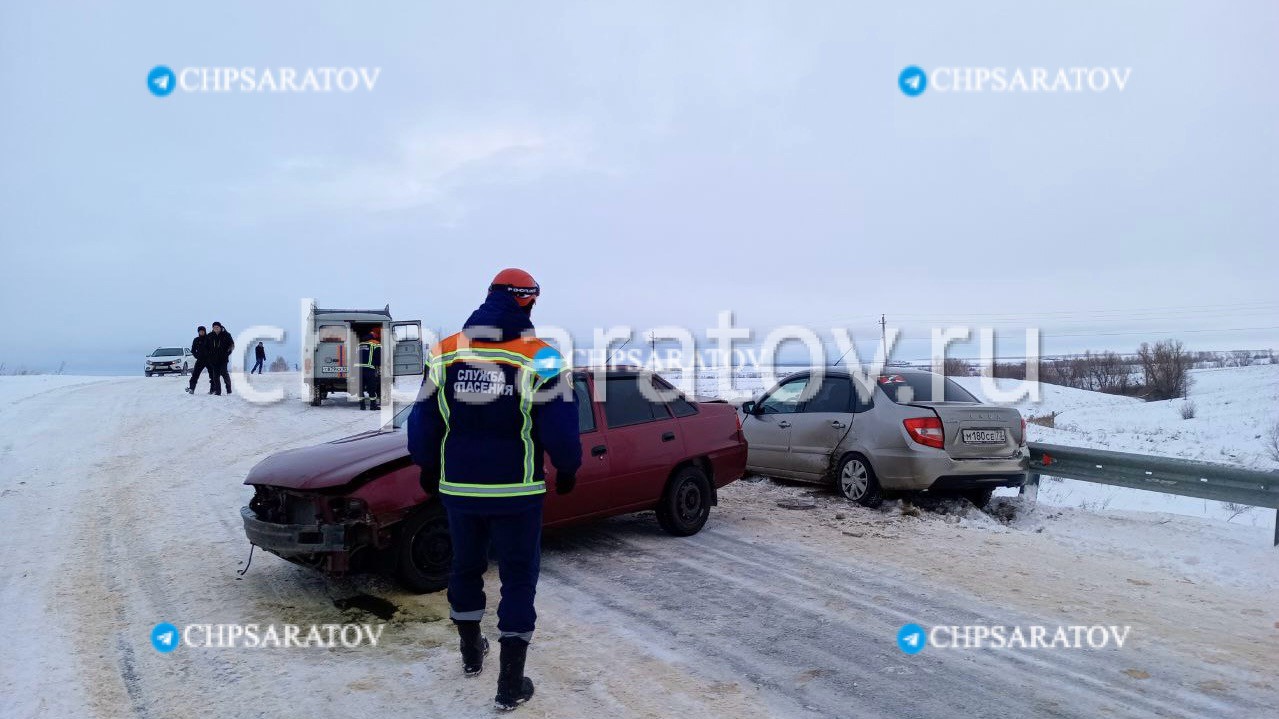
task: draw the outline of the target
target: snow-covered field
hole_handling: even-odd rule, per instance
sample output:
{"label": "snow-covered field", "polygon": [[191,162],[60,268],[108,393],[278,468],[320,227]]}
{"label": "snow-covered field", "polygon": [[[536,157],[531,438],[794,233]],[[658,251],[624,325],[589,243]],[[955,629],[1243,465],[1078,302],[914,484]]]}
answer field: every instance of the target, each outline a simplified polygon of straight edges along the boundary
{"label": "snow-covered field", "polygon": [[[1261,470],[1279,470],[1279,463],[1268,455],[1264,445],[1267,429],[1279,421],[1279,365],[1261,365],[1252,367],[1194,370],[1188,398],[1154,402],[1050,385],[1040,385],[1041,401],[1015,404],[1025,417],[1056,414],[1054,429],[1033,424],[1027,426],[1030,441],[1215,462]],[[1217,502],[1066,479],[1044,481],[1038,499],[1045,504],[1101,510],[1124,510],[1178,514],[1208,518],[1259,528],[1258,536],[1274,534],[1275,510],[1258,508],[1240,510]],[[978,396],[982,396],[981,379],[963,377],[958,381]],[[1180,409],[1187,402],[1194,403],[1195,417],[1183,420]]]}
{"label": "snow-covered field", "polygon": [[[705,531],[685,540],[664,536],[649,514],[618,518],[547,535],[538,603],[540,627],[528,665],[539,695],[518,713],[531,717],[902,717],[980,716],[1269,717],[1279,702],[1279,566],[1265,526],[1152,512],[1028,504],[1018,498],[998,499],[989,514],[952,502],[915,513],[895,501],[879,511],[864,510],[818,488],[753,479],[726,487]],[[291,398],[262,405],[231,397],[187,396],[180,378],[0,377],[0,597],[10,623],[0,666],[0,717],[489,716],[494,676],[462,680],[443,594],[413,596],[376,577],[331,581],[260,552],[242,580],[236,573],[249,553],[237,512],[249,495],[240,482],[251,465],[273,452],[369,429],[381,418],[340,404],[313,409],[297,398],[296,374],[254,377],[259,388],[284,386]],[[1274,409],[1275,375],[1249,368],[1211,378],[1201,372],[1192,391],[1200,417],[1160,424],[1149,405],[1103,396],[1045,396],[1045,405],[1062,409],[1053,441],[1090,421],[1142,428],[1128,446],[1113,432],[1079,428],[1077,434],[1118,450],[1147,446],[1143,436],[1185,423],[1180,445],[1211,455],[1213,437],[1226,438],[1208,418],[1240,426]],[[378,648],[216,650],[184,647],[166,656],[152,649],[148,636],[154,624],[381,622],[334,600],[372,594],[396,606]],[[1132,625],[1131,641],[1122,649],[1067,651],[927,651],[911,658],[896,648],[895,631],[909,621],[927,626],[976,623]],[[1269,408],[1241,406],[1248,397],[1268,398]],[[1247,442],[1226,445],[1243,458]]]}
{"label": "snow-covered field", "polygon": [[[1027,416],[1057,413],[1054,429],[1031,424],[1030,441],[1177,457],[1269,470],[1279,468],[1279,463],[1267,454],[1264,445],[1265,431],[1279,420],[1279,364],[1235,368],[1193,370],[1188,398],[1153,402],[1050,385],[1041,385],[1041,402],[1015,404]],[[962,378],[958,381],[980,396],[981,388],[979,378]],[[1195,417],[1183,420],[1180,409],[1188,402],[1194,406]]]}

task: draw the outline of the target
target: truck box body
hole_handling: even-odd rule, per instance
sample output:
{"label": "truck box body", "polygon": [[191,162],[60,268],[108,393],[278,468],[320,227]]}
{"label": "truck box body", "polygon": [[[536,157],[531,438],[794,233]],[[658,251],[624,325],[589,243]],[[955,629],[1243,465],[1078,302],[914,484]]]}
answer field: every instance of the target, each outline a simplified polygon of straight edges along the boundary
{"label": "truck box body", "polygon": [[358,346],[362,334],[374,328],[379,329],[382,347],[381,358],[382,396],[387,397],[395,376],[422,375],[424,360],[421,320],[393,321],[388,305],[380,310],[318,308],[313,301],[309,303],[304,328],[305,337],[302,350],[302,375],[309,388],[311,403],[317,407],[330,393],[348,393],[352,399],[360,396],[360,374],[355,366],[358,361]]}

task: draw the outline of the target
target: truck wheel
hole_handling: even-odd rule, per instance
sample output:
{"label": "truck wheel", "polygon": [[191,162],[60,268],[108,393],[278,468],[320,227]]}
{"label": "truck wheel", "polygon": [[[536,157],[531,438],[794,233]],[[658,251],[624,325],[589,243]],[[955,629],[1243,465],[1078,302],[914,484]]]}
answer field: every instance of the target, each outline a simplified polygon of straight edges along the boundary
{"label": "truck wheel", "polygon": [[709,480],[701,469],[695,466],[688,466],[679,470],[669,481],[657,507],[657,517],[659,524],[664,531],[675,536],[690,536],[701,530],[709,516],[712,496]]}
{"label": "truck wheel", "polygon": [[883,503],[882,489],[868,462],[859,455],[851,455],[842,460],[837,477],[837,485],[840,492],[845,498],[869,508],[877,508]]}
{"label": "truck wheel", "polygon": [[417,593],[435,592],[447,588],[452,556],[452,550],[446,514],[441,504],[434,502],[421,508],[408,517],[399,528],[396,548],[397,560],[397,578],[407,590]]}

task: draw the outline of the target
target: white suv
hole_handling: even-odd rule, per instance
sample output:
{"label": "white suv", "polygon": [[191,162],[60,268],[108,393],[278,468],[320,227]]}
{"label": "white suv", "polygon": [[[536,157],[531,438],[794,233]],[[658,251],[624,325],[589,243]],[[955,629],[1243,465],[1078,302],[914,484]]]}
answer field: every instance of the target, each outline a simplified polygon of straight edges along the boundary
{"label": "white suv", "polygon": [[150,377],[155,374],[168,374],[175,373],[184,375],[188,374],[196,360],[188,348],[182,347],[162,347],[156,349],[149,355],[145,357],[144,371],[146,376]]}

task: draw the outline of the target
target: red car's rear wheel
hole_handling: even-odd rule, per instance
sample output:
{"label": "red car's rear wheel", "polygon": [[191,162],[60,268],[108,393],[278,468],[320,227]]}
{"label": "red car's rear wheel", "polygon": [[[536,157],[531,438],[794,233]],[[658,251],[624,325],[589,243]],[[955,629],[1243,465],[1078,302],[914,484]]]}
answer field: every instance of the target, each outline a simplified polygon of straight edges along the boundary
{"label": "red car's rear wheel", "polygon": [[670,479],[657,508],[657,520],[664,531],[676,536],[687,536],[697,533],[704,525],[708,519],[712,498],[710,483],[704,472],[699,467],[689,466],[681,469]]}

